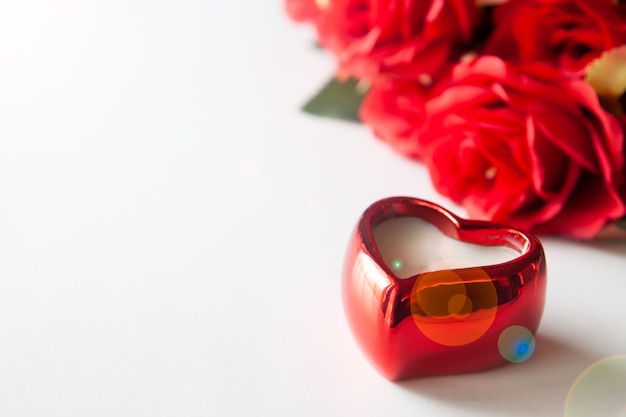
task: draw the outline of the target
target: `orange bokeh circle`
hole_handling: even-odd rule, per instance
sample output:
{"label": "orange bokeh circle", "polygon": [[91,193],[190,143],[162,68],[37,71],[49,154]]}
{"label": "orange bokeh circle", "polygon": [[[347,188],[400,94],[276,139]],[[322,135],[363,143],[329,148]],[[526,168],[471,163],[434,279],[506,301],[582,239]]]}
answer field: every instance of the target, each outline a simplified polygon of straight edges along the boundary
{"label": "orange bokeh circle", "polygon": [[426,336],[433,341],[446,346],[460,346],[468,344],[478,339],[485,334],[492,324],[496,316],[497,310],[497,293],[492,280],[482,268],[469,268],[456,270],[442,270],[424,273],[417,278],[412,288],[410,305],[413,319],[416,325],[422,332]]}

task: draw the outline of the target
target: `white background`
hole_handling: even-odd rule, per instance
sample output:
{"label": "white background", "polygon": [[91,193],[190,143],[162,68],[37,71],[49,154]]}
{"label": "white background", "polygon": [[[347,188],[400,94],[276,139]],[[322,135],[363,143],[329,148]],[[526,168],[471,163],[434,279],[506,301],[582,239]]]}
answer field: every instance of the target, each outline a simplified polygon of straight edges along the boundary
{"label": "white background", "polygon": [[533,359],[484,373],[391,383],[377,375],[360,353],[345,322],[341,302],[340,275],[346,241],[360,213],[373,201],[390,195],[411,195],[435,201],[464,214],[434,192],[424,167],[400,157],[360,125],[314,118],[297,110],[332,74],[334,62],[312,46],[313,32],[288,21],[278,0],[145,0],[74,1],[3,0],[0,4],[0,416],[385,416],[561,416],[568,391],[578,374],[598,359],[626,352],[626,242],[580,243],[558,238],[543,238],[550,270],[547,303]]}

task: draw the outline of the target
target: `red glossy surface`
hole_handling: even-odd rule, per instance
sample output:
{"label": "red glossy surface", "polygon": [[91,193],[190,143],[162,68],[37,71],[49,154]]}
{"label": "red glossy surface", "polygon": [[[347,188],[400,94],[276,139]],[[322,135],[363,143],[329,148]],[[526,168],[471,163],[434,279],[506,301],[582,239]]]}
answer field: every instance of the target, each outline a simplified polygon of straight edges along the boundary
{"label": "red glossy surface", "polygon": [[[417,377],[478,371],[509,363],[498,344],[499,339],[505,330],[524,328],[534,335],[538,327],[543,311],[546,287],[546,269],[544,252],[539,241],[533,236],[507,226],[486,222],[461,219],[436,204],[413,198],[395,197],[376,202],[366,210],[357,225],[351,238],[345,260],[343,283],[344,304],[348,321],[354,335],[364,354],[381,374],[392,381]],[[373,230],[384,221],[402,216],[413,216],[426,220],[439,228],[444,234],[461,241],[485,245],[503,245],[515,250],[520,256],[506,263],[418,274],[401,280],[383,260],[373,236]],[[470,299],[466,304],[449,311],[454,295]]]}

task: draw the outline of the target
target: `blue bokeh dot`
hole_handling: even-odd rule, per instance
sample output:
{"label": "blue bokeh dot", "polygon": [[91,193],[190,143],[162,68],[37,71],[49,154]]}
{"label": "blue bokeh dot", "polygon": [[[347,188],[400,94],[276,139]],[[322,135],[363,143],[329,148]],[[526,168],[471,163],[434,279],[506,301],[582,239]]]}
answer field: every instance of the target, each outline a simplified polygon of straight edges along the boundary
{"label": "blue bokeh dot", "polygon": [[514,363],[523,362],[527,360],[533,355],[535,347],[535,342],[533,334],[523,326],[515,325],[509,327],[502,332],[498,341],[498,348],[502,356],[507,360]]}
{"label": "blue bokeh dot", "polygon": [[529,346],[528,342],[524,341],[523,341],[519,343],[517,347],[517,353],[519,356],[523,356],[528,352]]}

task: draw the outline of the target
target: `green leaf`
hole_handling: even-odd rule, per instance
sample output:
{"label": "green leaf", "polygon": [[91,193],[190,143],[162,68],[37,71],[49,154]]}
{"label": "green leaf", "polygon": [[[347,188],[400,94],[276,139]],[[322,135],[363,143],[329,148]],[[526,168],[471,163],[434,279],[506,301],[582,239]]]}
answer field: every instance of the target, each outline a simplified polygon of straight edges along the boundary
{"label": "green leaf", "polygon": [[344,82],[333,78],[309,101],[301,108],[304,112],[318,116],[340,119],[360,123],[359,108],[365,95],[356,79],[349,79]]}
{"label": "green leaf", "polygon": [[626,217],[622,217],[624,218],[618,219],[615,223],[615,225],[624,230],[626,230]]}

